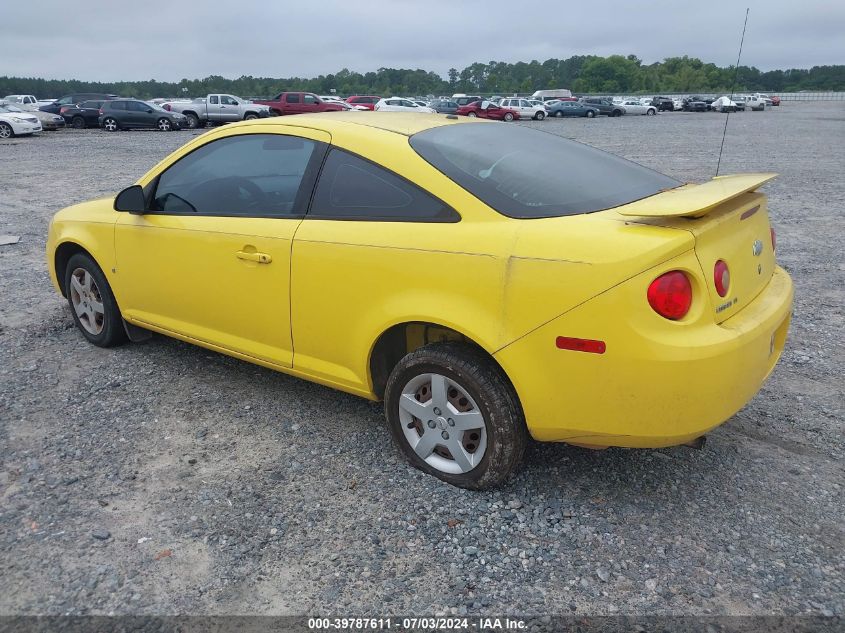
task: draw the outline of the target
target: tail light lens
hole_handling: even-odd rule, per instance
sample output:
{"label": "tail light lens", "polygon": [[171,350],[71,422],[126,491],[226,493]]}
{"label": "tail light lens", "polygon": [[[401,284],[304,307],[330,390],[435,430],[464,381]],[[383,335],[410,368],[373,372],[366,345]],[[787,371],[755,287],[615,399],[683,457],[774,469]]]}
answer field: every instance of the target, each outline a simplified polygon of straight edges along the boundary
{"label": "tail light lens", "polygon": [[650,285],[647,292],[648,301],[651,306],[659,315],[671,320],[679,320],[687,314],[691,306],[692,300],[692,286],[687,276],[682,271],[670,271],[655,279]]}
{"label": "tail light lens", "polygon": [[104,114],[104,112],[103,108],[100,108],[98,112],[100,115]]}
{"label": "tail light lens", "polygon": [[730,284],[730,274],[727,264],[722,260],[718,260],[714,267],[714,281],[716,289],[720,297],[725,297],[728,292]]}
{"label": "tail light lens", "polygon": [[171,111],[171,105],[169,104],[165,104],[161,107],[164,109],[168,111]]}
{"label": "tail light lens", "polygon": [[776,233],[774,229],[775,228],[770,228],[771,241],[773,253],[776,249]]}

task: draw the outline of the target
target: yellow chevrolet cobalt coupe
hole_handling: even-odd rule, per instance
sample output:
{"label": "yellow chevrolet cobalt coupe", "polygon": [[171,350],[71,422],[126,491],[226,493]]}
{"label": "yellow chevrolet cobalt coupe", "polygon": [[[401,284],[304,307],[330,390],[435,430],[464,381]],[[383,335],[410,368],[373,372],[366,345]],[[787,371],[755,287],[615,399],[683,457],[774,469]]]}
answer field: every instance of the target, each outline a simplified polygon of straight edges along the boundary
{"label": "yellow chevrolet cobalt coupe", "polygon": [[692,442],[732,416],[759,390],[783,351],[791,314],[792,282],[776,263],[765,195],[756,191],[772,174],[725,176],[698,185],[686,184],[617,157],[536,129],[446,116],[397,113],[323,113],[233,124],[196,137],[118,195],[62,209],[51,222],[46,255],[55,287],[67,299],[79,330],[93,344],[106,347],[157,332],[373,400],[383,400],[390,431],[399,448],[414,466],[458,486],[480,489],[500,483],[519,463],[528,437],[595,447],[660,447]]}

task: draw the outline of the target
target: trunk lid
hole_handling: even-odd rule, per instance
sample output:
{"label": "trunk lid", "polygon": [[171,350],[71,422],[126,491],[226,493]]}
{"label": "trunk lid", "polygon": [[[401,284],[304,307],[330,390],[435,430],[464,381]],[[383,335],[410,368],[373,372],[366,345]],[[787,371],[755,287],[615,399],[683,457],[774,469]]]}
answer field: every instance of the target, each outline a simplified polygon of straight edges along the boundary
{"label": "trunk lid", "polygon": [[[715,179],[702,185],[689,185],[653,196],[619,208],[616,212],[637,223],[686,230],[694,235],[696,255],[702,269],[715,322],[720,323],[734,315],[754,300],[769,282],[776,264],[772,243],[766,196],[752,191],[775,176],[772,174],[750,174]],[[716,287],[714,268],[719,259],[727,263],[730,281],[725,297],[720,296]],[[640,216],[635,221],[630,216]]]}

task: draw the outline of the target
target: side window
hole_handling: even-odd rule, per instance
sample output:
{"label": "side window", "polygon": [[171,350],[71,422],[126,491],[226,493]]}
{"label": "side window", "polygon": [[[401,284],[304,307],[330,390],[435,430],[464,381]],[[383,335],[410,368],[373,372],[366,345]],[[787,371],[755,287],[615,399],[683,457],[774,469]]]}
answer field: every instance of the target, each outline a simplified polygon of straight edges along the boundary
{"label": "side window", "polygon": [[309,104],[312,105],[317,103],[317,100],[315,96],[307,94],[303,96],[303,100],[305,104]]}
{"label": "side window", "polygon": [[152,109],[146,104],[138,101],[128,102],[128,109],[132,111],[139,112],[145,112],[149,109]]}
{"label": "side window", "polygon": [[120,101],[115,101],[111,104],[111,108],[115,110],[123,111],[127,110],[127,106],[126,102]]}
{"label": "side window", "polygon": [[209,103],[215,105],[219,104],[219,100],[218,96],[214,95],[213,95],[209,97]]}
{"label": "side window", "polygon": [[294,136],[270,134],[250,134],[224,138],[204,145],[181,159],[159,176],[150,210],[164,213],[264,217],[304,215],[310,188],[303,192],[302,181],[314,182],[305,175],[313,172],[312,156],[317,161],[323,153],[315,151],[319,144],[315,141]]}
{"label": "side window", "polygon": [[285,99],[286,103],[300,103],[299,94],[295,93],[290,93],[288,94],[287,94]]}
{"label": "side window", "polygon": [[230,105],[235,106],[240,105],[238,101],[232,97],[228,96],[221,96],[221,103],[225,105]]}
{"label": "side window", "polygon": [[380,221],[411,221],[456,222],[460,219],[456,212],[431,195],[397,175],[369,161],[334,147],[330,152],[322,169],[307,217],[323,219],[346,219]]}
{"label": "side window", "polygon": [[64,105],[72,103],[73,97],[71,96],[67,96],[62,98],[56,103]]}

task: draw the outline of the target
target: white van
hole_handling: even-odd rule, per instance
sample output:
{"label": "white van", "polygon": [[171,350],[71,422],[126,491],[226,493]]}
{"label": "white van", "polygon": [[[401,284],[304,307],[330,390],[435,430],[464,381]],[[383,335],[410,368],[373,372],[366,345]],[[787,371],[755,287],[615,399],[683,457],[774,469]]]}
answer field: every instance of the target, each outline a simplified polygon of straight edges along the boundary
{"label": "white van", "polygon": [[538,90],[533,93],[532,98],[545,102],[554,99],[571,99],[572,95],[571,91],[567,89],[555,89],[551,90]]}

